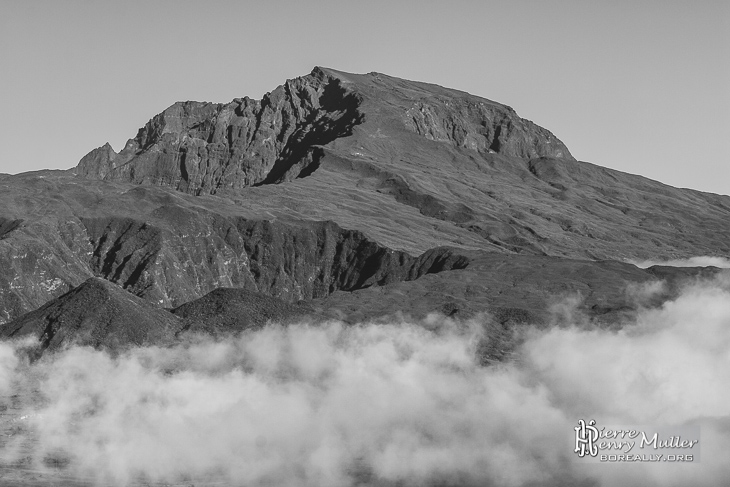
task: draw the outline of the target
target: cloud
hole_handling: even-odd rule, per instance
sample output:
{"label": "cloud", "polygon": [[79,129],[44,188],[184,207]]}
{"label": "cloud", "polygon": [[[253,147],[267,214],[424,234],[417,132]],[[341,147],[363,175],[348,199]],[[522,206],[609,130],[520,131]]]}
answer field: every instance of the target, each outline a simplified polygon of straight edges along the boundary
{"label": "cloud", "polygon": [[684,259],[674,259],[662,261],[656,260],[645,260],[643,261],[631,260],[627,262],[635,265],[640,268],[647,268],[656,265],[679,267],[705,267],[712,266],[720,268],[730,268],[730,259],[722,257],[704,256],[697,256]]}
{"label": "cloud", "polygon": [[[348,326],[335,321],[320,325],[271,326],[224,340],[196,339],[172,348],[138,348],[116,357],[88,348],[72,348],[28,365],[16,343],[0,343],[0,387],[8,407],[3,432],[14,434],[0,449],[0,461],[6,465],[19,465],[51,475],[57,470],[93,481],[125,486],[137,482],[218,482],[244,485],[325,486],[375,485],[508,486],[563,485],[719,485],[730,473],[724,454],[730,450],[730,389],[726,386],[730,360],[730,285],[722,277],[686,288],[679,297],[659,308],[642,310],[634,322],[617,331],[568,326],[530,330],[514,361],[485,367],[474,358],[489,330],[487,315],[465,323],[431,315],[427,320]],[[702,428],[700,464],[609,465],[581,463],[573,452],[573,429],[579,419],[590,419],[606,425],[694,425]],[[23,405],[10,405],[10,389],[25,399]],[[557,308],[569,318],[569,303]]]}

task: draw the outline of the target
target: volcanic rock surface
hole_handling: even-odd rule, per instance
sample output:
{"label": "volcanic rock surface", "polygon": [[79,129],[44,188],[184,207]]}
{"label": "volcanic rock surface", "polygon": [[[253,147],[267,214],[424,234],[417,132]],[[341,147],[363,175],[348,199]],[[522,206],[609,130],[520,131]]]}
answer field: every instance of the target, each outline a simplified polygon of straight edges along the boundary
{"label": "volcanic rock surface", "polygon": [[[374,73],[358,75],[317,67],[309,75],[290,80],[258,101],[240,97],[227,104],[179,102],[152,118],[118,154],[107,144],[88,153],[74,169],[0,176],[0,318],[7,336],[23,329],[27,313],[95,278],[106,280],[172,317],[171,323],[195,308],[203,330],[215,333],[312,311],[351,322],[399,312],[420,315],[433,311],[459,316],[488,311],[497,323],[550,322],[550,305],[565,296],[579,296],[587,316],[615,323],[638,306],[626,286],[668,279],[670,290],[690,271],[639,269],[625,261],[730,255],[730,197],[671,187],[655,181],[575,160],[564,144],[549,131],[518,116],[510,107],[463,92]],[[248,313],[251,317],[236,325],[233,315]],[[214,291],[190,309],[184,305]]]}

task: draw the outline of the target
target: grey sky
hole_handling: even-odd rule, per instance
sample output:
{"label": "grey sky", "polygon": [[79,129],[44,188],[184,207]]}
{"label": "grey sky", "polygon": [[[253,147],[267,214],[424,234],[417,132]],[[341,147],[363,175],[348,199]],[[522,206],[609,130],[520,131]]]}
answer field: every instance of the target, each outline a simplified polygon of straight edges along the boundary
{"label": "grey sky", "polygon": [[352,72],[377,71],[400,77],[431,82],[477,94],[512,106],[519,114],[555,132],[578,159],[656,179],[672,185],[730,194],[730,162],[725,149],[730,136],[730,1],[475,1],[206,1],[64,1],[0,0],[0,143],[0,172],[73,167],[86,152],[109,141],[117,151],[151,117],[179,99],[225,102],[239,96],[258,98],[289,78],[307,74],[315,64]]}

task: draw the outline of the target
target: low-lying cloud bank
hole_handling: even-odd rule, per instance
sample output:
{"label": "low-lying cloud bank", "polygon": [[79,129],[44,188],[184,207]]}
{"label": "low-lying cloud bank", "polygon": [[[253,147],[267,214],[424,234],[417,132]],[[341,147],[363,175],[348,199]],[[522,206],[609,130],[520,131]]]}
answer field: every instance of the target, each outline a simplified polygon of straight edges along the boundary
{"label": "low-lying cloud bank", "polygon": [[[575,485],[616,486],[719,485],[730,477],[730,467],[725,458],[730,449],[730,283],[722,275],[714,281],[690,286],[675,300],[658,309],[645,310],[619,332],[570,327],[530,331],[514,362],[485,367],[475,359],[488,317],[461,323],[434,316],[424,321],[348,326],[335,322],[322,325],[271,326],[224,341],[201,340],[169,349],[140,348],[116,357],[92,349],[76,348],[45,357],[31,366],[19,356],[28,343],[0,343],[0,391],[4,408],[0,457],[5,472],[28,469],[38,472],[72,474],[96,483],[119,485],[153,482],[205,485],[205,481],[236,485],[327,486],[381,485],[498,486]],[[574,427],[580,419],[595,419],[601,425],[693,425],[701,427],[701,463],[592,464],[580,461],[574,453]]]}
{"label": "low-lying cloud bank", "polygon": [[629,261],[629,263],[633,264],[641,268],[647,268],[655,265],[659,265],[675,267],[703,267],[712,266],[720,268],[730,268],[730,259],[722,257],[708,256],[696,256],[684,259],[658,260]]}

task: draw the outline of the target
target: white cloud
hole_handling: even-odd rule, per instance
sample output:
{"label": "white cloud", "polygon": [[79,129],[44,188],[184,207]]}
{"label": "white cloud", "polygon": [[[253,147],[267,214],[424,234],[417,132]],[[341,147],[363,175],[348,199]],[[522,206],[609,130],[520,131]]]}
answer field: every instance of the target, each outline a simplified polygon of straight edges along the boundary
{"label": "white cloud", "polygon": [[[162,482],[205,479],[254,486],[267,484],[304,486],[393,485],[527,486],[532,485],[719,485],[730,473],[724,454],[730,450],[730,389],[726,386],[730,360],[730,291],[722,279],[687,288],[678,298],[658,309],[641,310],[635,322],[617,332],[561,327],[531,332],[514,362],[484,368],[474,360],[486,317],[463,323],[430,316],[426,321],[348,327],[335,321],[324,325],[271,326],[224,341],[199,340],[168,349],[139,348],[117,357],[91,349],[73,348],[30,365],[15,358],[13,343],[0,344],[0,387],[15,388],[25,394],[26,404],[13,412],[15,439],[0,448],[3,463],[29,453],[12,447],[33,439],[32,468],[51,469],[56,458],[65,472],[123,486],[140,479]],[[573,426],[588,417],[604,424],[701,425],[702,458],[700,464],[608,465],[579,463],[572,452]]]}
{"label": "white cloud", "polygon": [[641,261],[635,260],[631,260],[628,262],[642,268],[647,268],[656,265],[679,267],[703,267],[712,266],[720,268],[730,268],[730,259],[722,257],[704,256],[697,256],[684,259],[674,259],[662,261],[658,260],[645,260]]}

